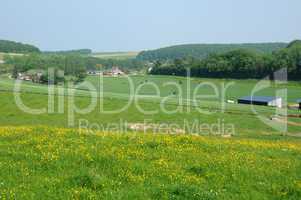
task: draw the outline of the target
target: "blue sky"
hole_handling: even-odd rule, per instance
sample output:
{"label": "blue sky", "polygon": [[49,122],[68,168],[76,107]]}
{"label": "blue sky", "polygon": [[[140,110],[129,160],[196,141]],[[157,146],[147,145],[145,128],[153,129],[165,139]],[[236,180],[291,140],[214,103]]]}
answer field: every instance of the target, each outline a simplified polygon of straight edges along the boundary
{"label": "blue sky", "polygon": [[0,38],[35,44],[43,50],[64,50],[82,48],[90,48],[96,51],[122,51],[152,49],[176,44],[195,43],[235,43],[258,42],[288,42],[294,39],[301,38],[301,0],[295,0],[189,0],[106,0],[2,0],[0,6]]}

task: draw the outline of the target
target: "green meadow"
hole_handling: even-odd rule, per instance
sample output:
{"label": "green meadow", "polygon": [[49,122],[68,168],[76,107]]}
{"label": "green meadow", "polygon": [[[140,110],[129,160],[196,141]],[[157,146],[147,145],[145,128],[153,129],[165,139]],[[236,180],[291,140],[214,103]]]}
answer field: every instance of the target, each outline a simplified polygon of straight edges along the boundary
{"label": "green meadow", "polygon": [[118,134],[110,132],[97,132],[91,133],[75,130],[34,126],[30,127],[0,128],[0,143],[1,149],[0,166],[0,183],[0,199],[210,199],[259,199],[299,199],[301,194],[301,157],[300,140],[287,139],[279,141],[266,139],[221,139],[223,138],[180,135]]}
{"label": "green meadow", "polygon": [[[166,76],[131,76],[130,81],[125,77],[103,77],[89,76],[86,83],[79,85],[59,85],[50,90],[47,86],[23,81],[19,88],[14,80],[2,75],[0,81],[0,167],[0,199],[190,199],[289,199],[293,200],[301,198],[301,142],[300,138],[301,128],[301,120],[297,117],[288,117],[288,132],[281,132],[268,125],[274,122],[273,117],[277,110],[272,107],[243,105],[224,102],[228,100],[235,100],[239,97],[249,95],[258,81],[248,80],[189,79]],[[294,104],[301,87],[296,81],[277,85],[271,83],[271,87],[259,92],[260,95],[272,95],[277,91],[287,88],[289,104]],[[28,109],[46,109],[40,114],[30,114],[21,109],[17,103],[18,97]],[[221,97],[223,85],[234,83],[227,90],[225,98]],[[96,99],[95,107],[86,113],[79,112],[86,108]],[[301,112],[295,109],[289,109],[287,115],[298,116]],[[269,123],[263,122],[258,116],[265,118]],[[213,90],[212,85],[217,85],[217,91]],[[219,95],[204,98],[215,93]],[[49,108],[49,99],[53,100]],[[194,91],[197,96],[194,100]]]}

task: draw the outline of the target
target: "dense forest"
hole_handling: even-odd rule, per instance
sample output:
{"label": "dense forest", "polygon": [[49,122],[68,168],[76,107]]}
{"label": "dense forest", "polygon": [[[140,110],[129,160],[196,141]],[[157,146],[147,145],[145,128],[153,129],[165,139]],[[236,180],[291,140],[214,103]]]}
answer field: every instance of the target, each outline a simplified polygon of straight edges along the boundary
{"label": "dense forest", "polygon": [[257,51],[263,53],[271,53],[278,50],[286,47],[288,45],[285,43],[255,43],[253,44],[199,44],[181,45],[168,47],[155,50],[141,52],[137,57],[137,59],[150,61],[157,60],[165,60],[181,58],[187,57],[200,58],[205,58],[212,54],[225,53],[233,50],[240,49],[248,49]]}
{"label": "dense forest", "polygon": [[36,47],[32,45],[19,43],[17,42],[4,40],[0,40],[0,52],[9,53],[36,53],[40,52],[39,48]]}
{"label": "dense forest", "polygon": [[187,72],[187,68],[191,70],[191,76],[198,77],[230,78],[262,78],[268,76],[273,80],[273,72],[282,68],[287,68],[289,80],[301,80],[301,41],[297,40],[291,43],[284,48],[273,52],[272,54],[268,53],[264,53],[247,49],[239,49],[231,51],[225,53],[213,54],[204,59],[198,59],[191,57],[187,57],[179,59],[175,59],[172,61],[156,61],[153,68],[150,73],[152,74],[185,76]]}

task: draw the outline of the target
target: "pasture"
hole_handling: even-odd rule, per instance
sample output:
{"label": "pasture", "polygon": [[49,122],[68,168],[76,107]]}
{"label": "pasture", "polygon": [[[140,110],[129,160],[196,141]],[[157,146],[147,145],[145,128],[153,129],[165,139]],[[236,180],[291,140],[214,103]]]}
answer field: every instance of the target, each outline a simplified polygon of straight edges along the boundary
{"label": "pasture", "polygon": [[[91,103],[91,99],[96,98],[97,100],[94,108],[87,114],[80,114],[75,112],[73,127],[79,127],[82,121],[88,122],[88,128],[94,128],[104,130],[111,124],[123,121],[120,127],[124,127],[126,123],[135,124],[140,124],[146,121],[154,126],[160,124],[175,124],[180,132],[195,133],[203,132],[207,135],[223,130],[223,134],[228,134],[226,129],[221,126],[234,125],[235,137],[277,137],[284,134],[275,130],[260,120],[252,110],[252,107],[248,105],[230,104],[222,102],[220,96],[213,98],[209,98],[193,100],[183,93],[183,100],[179,100],[179,94],[173,94],[175,88],[171,87],[166,87],[165,83],[172,82],[177,83],[181,81],[180,85],[184,93],[189,94],[188,90],[193,91],[199,83],[210,81],[216,85],[220,86],[225,80],[205,79],[191,79],[188,84],[183,78],[167,77],[143,76],[137,76],[131,77],[135,91],[133,94],[129,92],[129,83],[127,79],[123,77],[105,77],[101,83],[96,76],[87,77],[87,81],[93,85],[93,91],[88,91],[85,85],[74,87],[71,89],[66,86],[58,86],[54,88],[54,106],[55,110],[51,114],[47,113],[36,115],[26,114],[17,107],[14,96],[11,92],[14,86],[14,81],[3,77],[0,81],[0,87],[7,91],[0,93],[1,98],[0,102],[2,106],[3,113],[0,117],[0,126],[11,125],[17,126],[28,125],[49,125],[59,127],[68,127],[68,118],[69,108],[74,105],[80,108],[86,108]],[[35,84],[28,82],[24,82],[21,87],[21,97],[25,105],[31,108],[47,108],[49,99],[48,92],[48,88],[44,85]],[[254,80],[244,81],[240,80],[229,89],[227,93],[226,99],[235,99],[241,96],[248,95],[249,92],[256,83]],[[254,106],[257,113],[269,121],[273,122],[270,118],[276,113],[276,109],[271,107]],[[300,134],[301,130],[300,126],[301,118],[289,118],[293,123],[289,124],[287,134],[291,135]],[[286,85],[288,89],[288,98],[291,103],[297,98],[299,85],[298,83],[291,82]],[[196,128],[192,130],[192,127],[199,124],[208,124],[216,127],[212,132],[208,126],[206,130]],[[275,90],[285,86],[280,87],[273,86],[265,91],[260,92],[264,95],[272,95]],[[212,88],[208,87],[198,89],[198,94],[212,94]],[[295,115],[299,115],[301,111],[295,110],[288,110],[288,114]],[[158,85],[160,93],[158,96],[152,84]],[[69,95],[74,96],[74,101],[70,106]],[[63,92],[63,96],[59,95],[59,91]],[[233,83],[236,80],[226,80]],[[118,111],[113,113],[105,113],[111,111]],[[59,107],[64,109],[58,112]],[[172,111],[172,114],[165,111]],[[191,90],[186,85],[190,85]],[[59,105],[59,101],[64,103]],[[99,87],[103,88],[100,92]]]}

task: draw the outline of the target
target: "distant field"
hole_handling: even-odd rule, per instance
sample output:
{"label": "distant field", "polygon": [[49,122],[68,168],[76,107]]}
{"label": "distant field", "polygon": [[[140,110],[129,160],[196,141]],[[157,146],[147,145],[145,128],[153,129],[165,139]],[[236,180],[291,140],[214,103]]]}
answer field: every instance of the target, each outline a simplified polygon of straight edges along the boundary
{"label": "distant field", "polygon": [[136,56],[140,53],[138,52],[104,52],[102,53],[93,53],[92,56],[105,59],[127,59],[136,58]]}
{"label": "distant field", "polygon": [[23,56],[24,54],[10,53],[4,53],[0,52],[0,60],[3,60],[6,55],[11,56]]}

